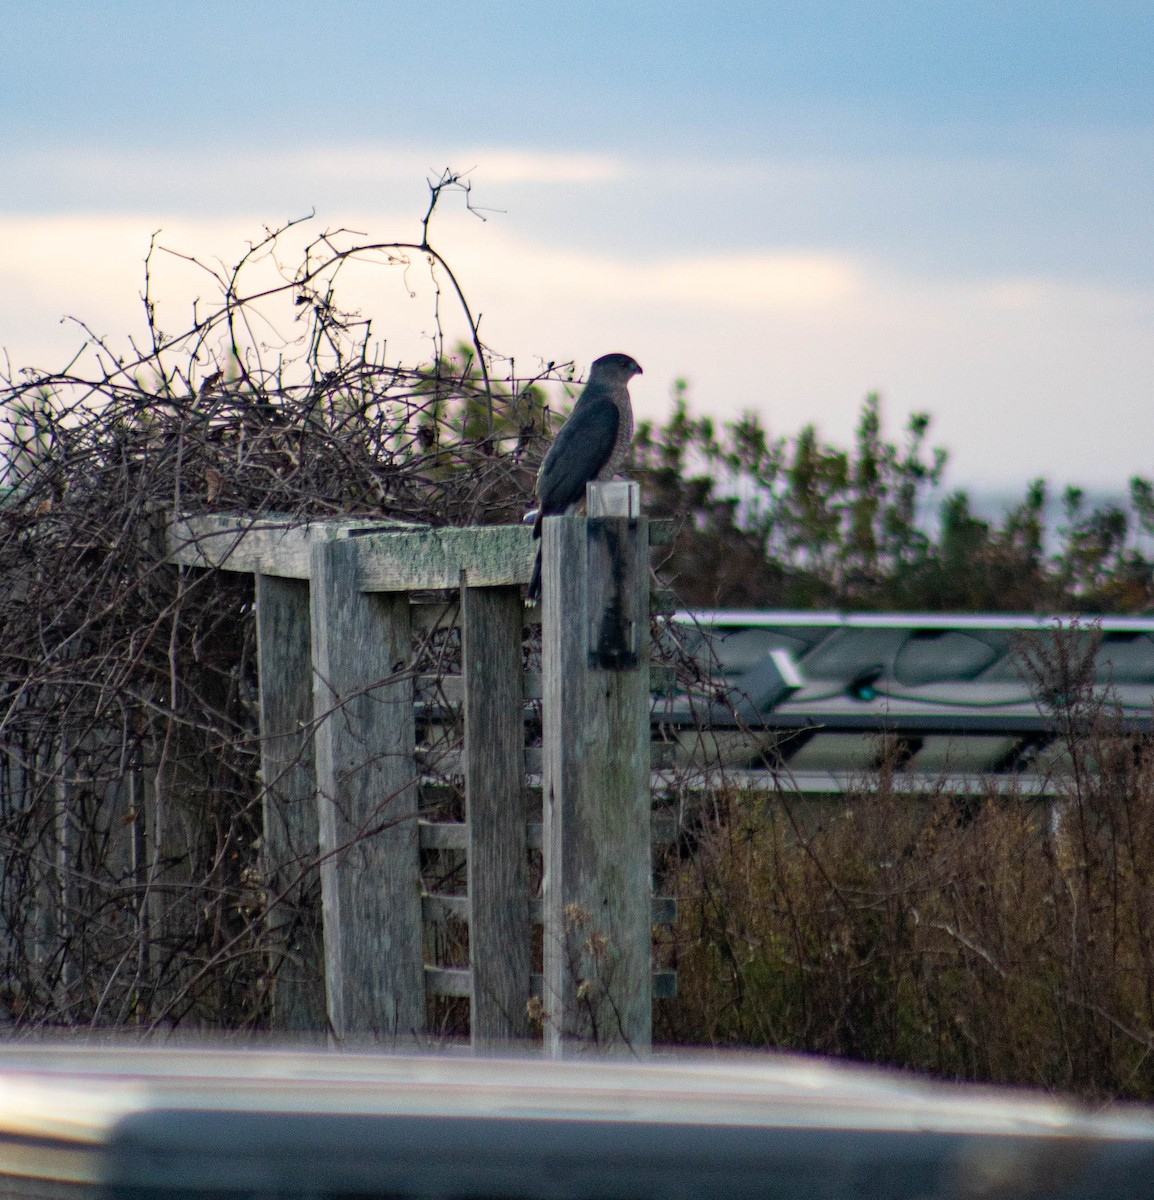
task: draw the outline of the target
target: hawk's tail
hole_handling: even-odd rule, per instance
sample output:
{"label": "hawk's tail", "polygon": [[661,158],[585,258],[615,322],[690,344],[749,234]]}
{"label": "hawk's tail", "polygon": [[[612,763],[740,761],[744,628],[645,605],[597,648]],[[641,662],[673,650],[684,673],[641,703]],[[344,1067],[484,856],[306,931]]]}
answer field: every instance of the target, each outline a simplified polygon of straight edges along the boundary
{"label": "hawk's tail", "polygon": [[537,552],[531,578],[526,595],[528,600],[536,601],[540,599],[541,585],[542,561],[542,555],[540,545]]}

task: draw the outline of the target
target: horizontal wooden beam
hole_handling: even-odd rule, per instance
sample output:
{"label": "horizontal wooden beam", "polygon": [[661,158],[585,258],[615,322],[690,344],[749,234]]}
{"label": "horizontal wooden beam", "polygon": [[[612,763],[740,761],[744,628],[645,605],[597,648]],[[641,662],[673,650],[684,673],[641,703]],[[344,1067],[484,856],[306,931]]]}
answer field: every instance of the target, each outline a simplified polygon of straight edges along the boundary
{"label": "horizontal wooden beam", "polygon": [[[469,922],[469,897],[462,895],[445,895],[425,892],[422,896],[423,919],[429,922],[438,922],[452,919]],[[652,897],[652,924],[670,926],[677,922],[677,900],[672,897]],[[529,900],[529,916],[532,923],[538,925],[543,924],[543,901],[540,897]]]}
{"label": "horizontal wooden beam", "polygon": [[463,822],[436,822],[421,819],[418,824],[419,847],[423,850],[454,850],[467,851],[469,843],[469,825]]}
{"label": "horizontal wooden beam", "polygon": [[[471,586],[516,585],[529,582],[537,546],[528,526],[433,527],[402,521],[370,517],[344,517],[305,519],[288,514],[204,513],[175,517],[169,522],[167,536],[169,558],[176,564],[305,579],[309,572],[309,548],[313,542],[354,536],[365,548],[362,573],[363,590],[380,591],[458,588],[462,570],[467,572]],[[650,539],[654,545],[670,540],[673,522],[650,522]],[[528,610],[529,619],[540,619],[534,610]]]}
{"label": "horizontal wooden beam", "polygon": [[[463,678],[460,674],[446,673],[441,675],[423,674],[417,678],[416,697],[418,701],[433,705],[461,705],[464,693]],[[523,698],[527,701],[540,700],[542,696],[542,678],[540,670],[525,670],[522,677]],[[651,686],[657,689],[673,687],[676,683],[676,673],[675,668],[660,666],[650,668]],[[410,611],[414,612],[420,607],[434,607],[412,605]],[[535,610],[526,609],[527,613]]]}
{"label": "horizontal wooden beam", "polygon": [[[446,749],[439,745],[418,747],[415,754],[415,761],[423,768],[440,776],[450,777],[463,775],[463,756],[459,746]],[[676,763],[676,744],[667,742],[655,741],[650,744],[650,763],[653,770],[671,769]],[[543,748],[539,747],[526,747],[524,754],[524,770],[526,775],[533,776],[541,775],[543,766]]]}
{"label": "horizontal wooden beam", "polygon": [[452,919],[468,923],[470,914],[469,907],[469,897],[464,895],[444,895],[425,892],[422,896],[422,914],[425,921],[431,923],[437,923]]}
{"label": "horizontal wooden beam", "polygon": [[472,971],[466,968],[446,968],[425,965],[425,987],[428,994],[450,997],[468,998],[472,992]]}
{"label": "horizontal wooden beam", "polygon": [[[430,994],[452,997],[469,997],[472,990],[472,973],[468,969],[425,966],[426,991]],[[670,970],[657,970],[652,973],[652,995],[654,999],[671,999],[677,996],[677,972]],[[542,995],[543,981],[541,974],[535,973],[530,976],[531,995],[538,996]]]}
{"label": "horizontal wooden beam", "polygon": [[[654,896],[652,900],[652,913],[651,920],[653,925],[670,926],[675,924],[677,919],[677,902],[675,898]],[[535,898],[530,901],[530,919],[534,925],[542,925],[544,920],[544,902],[542,898]]]}
{"label": "horizontal wooden beam", "polygon": [[[418,824],[419,847],[424,850],[447,850],[468,851],[470,833],[468,822],[440,822],[421,819]],[[674,816],[658,812],[653,814],[651,820],[651,838],[654,845],[670,844],[677,839],[677,820]],[[543,843],[543,824],[539,821],[529,821],[526,825],[526,846],[532,850],[541,850]]]}
{"label": "horizontal wooden beam", "polygon": [[369,518],[305,521],[277,515],[199,514],[172,519],[167,530],[168,555],[176,564],[293,578],[309,578],[311,546],[316,542],[352,538],[358,543],[359,585],[362,591],[411,591],[459,588],[463,573],[470,587],[517,585],[529,582],[537,545],[528,526],[429,527]]}
{"label": "horizontal wooden beam", "polygon": [[357,539],[360,546],[360,585],[363,591],[397,591],[458,588],[464,575],[469,586],[481,587],[517,585],[530,582],[537,545],[528,526],[503,526],[443,527],[393,533],[373,533]]}
{"label": "horizontal wooden beam", "polygon": [[[427,674],[419,676],[416,682],[416,701],[435,706],[461,706],[464,698],[464,679],[462,675],[448,673],[440,675]],[[522,676],[522,687],[523,699],[527,701],[541,699],[541,676],[539,671],[525,671]]]}
{"label": "horizontal wooden beam", "polygon": [[369,518],[345,518],[311,521],[275,514],[252,515],[221,513],[177,517],[168,524],[167,545],[170,560],[180,565],[212,568],[289,578],[309,579],[311,547],[314,543],[344,538],[369,530],[379,531],[422,528],[403,523]]}

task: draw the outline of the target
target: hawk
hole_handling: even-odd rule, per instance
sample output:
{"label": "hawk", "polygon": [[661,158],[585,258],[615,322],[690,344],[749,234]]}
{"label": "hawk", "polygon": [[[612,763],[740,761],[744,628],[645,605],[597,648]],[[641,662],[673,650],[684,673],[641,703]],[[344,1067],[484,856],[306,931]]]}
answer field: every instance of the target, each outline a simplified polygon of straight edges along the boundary
{"label": "hawk", "polygon": [[[538,507],[533,526],[533,538],[540,538],[542,521],[546,516],[563,514],[584,499],[586,484],[591,481],[612,479],[625,459],[632,440],[634,425],[628,385],[632,377],[642,373],[642,369],[632,357],[623,353],[611,353],[594,360],[586,383],[567,421],[554,440],[539,470],[536,487]],[[539,547],[527,595],[530,600],[540,596],[541,571],[541,552]]]}

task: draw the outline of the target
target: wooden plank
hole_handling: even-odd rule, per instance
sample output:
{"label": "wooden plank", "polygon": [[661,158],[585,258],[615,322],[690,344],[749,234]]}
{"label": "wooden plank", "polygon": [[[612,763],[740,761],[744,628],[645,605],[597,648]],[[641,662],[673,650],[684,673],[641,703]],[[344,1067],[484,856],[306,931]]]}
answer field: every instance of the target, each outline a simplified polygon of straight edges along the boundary
{"label": "wooden plank", "polygon": [[[464,684],[462,676],[455,674],[447,674],[437,675],[427,674],[419,676],[417,694],[419,699],[429,703],[459,706],[464,700]],[[540,671],[524,671],[522,678],[522,693],[524,701],[539,700],[542,696]]]}
{"label": "wooden plank", "polygon": [[323,1030],[327,1023],[324,986],[315,766],[312,727],[314,718],[309,591],[308,581],[256,574],[255,589],[263,822],[261,857],[264,890],[269,899],[267,918],[271,948],[270,967],[274,977],[272,1028],[290,1031]]}
{"label": "wooden plank", "polygon": [[[424,633],[434,629],[450,627],[459,624],[459,604],[455,601],[429,600],[414,600],[410,605],[412,625],[415,634]],[[523,607],[522,621],[526,627],[540,624],[539,606]]]}
{"label": "wooden plank", "polygon": [[645,519],[553,517],[545,519],[543,533],[543,669],[545,876],[544,978],[545,1040],[547,1051],[557,1055],[581,1043],[643,1051],[650,1046],[652,1017],[651,914],[650,745],[648,647],[648,537]]}
{"label": "wooden plank", "polygon": [[484,526],[463,528],[436,528],[396,534],[374,534],[358,539],[362,548],[360,587],[367,591],[419,590],[458,588],[464,571],[471,587],[517,586],[528,582],[531,575],[536,548],[529,528],[524,526]]}
{"label": "wooden plank", "polygon": [[[430,996],[469,996],[473,990],[473,972],[464,970],[460,967],[425,967],[425,985]],[[677,996],[677,971],[654,971],[650,984],[654,1000],[675,1000]],[[545,977],[535,971],[529,977],[529,996],[539,996],[545,995]]]}
{"label": "wooden plank", "polygon": [[[677,922],[677,900],[672,897],[652,897],[651,921],[653,925],[671,926]],[[544,898],[535,898],[530,901],[529,909],[530,919],[533,924],[540,925],[544,923],[545,915]]]}
{"label": "wooden plank", "polygon": [[469,831],[467,823],[457,822],[434,822],[422,820],[419,823],[419,849],[431,849],[467,850],[469,843]]}
{"label": "wooden plank", "polygon": [[[439,820],[444,819],[428,815],[441,809],[444,805],[453,803],[459,798],[463,798],[460,788],[453,784],[444,784],[422,779],[419,790],[422,813],[430,820]],[[526,819],[539,819],[541,808],[541,788],[525,782],[521,789],[521,801]]]}
{"label": "wooden plank", "polygon": [[[435,629],[458,625],[459,621],[459,604],[455,601],[429,600],[411,601],[410,609],[414,635]],[[522,619],[525,626],[530,627],[540,625],[539,606],[523,607]]]}
{"label": "wooden plank", "polygon": [[472,973],[469,969],[426,966],[424,969],[425,987],[429,994],[452,997],[469,997],[472,991]]}
{"label": "wooden plank", "polygon": [[187,566],[211,567],[233,571],[301,579],[309,579],[311,546],[316,542],[345,538],[358,531],[412,528],[405,523],[369,518],[343,518],[310,522],[287,516],[239,514],[199,514],[177,517],[169,523],[166,536],[169,561]]}
{"label": "wooden plank", "polygon": [[406,673],[412,653],[407,595],[366,596],[359,590],[358,538],[317,543],[312,548],[312,641],[315,672],[316,762],[325,945],[326,988],[330,1026],[337,1038],[368,1034],[392,1038],[420,1033],[424,1023],[424,974],[417,837],[417,796],[411,675]]}
{"label": "wooden plank", "polygon": [[641,514],[640,484],[630,481],[607,481],[587,487],[586,502],[586,513],[589,518],[622,517],[637,519]]}
{"label": "wooden plank", "polygon": [[[433,822],[421,820],[419,824],[419,844],[421,849],[467,850],[470,844],[469,825],[461,822]],[[651,816],[651,839],[654,846],[671,843],[677,839],[677,817],[659,813]],[[542,850],[544,846],[544,823],[537,821],[528,821],[525,827],[525,845],[528,850]]]}
{"label": "wooden plank", "polygon": [[[422,747],[417,750],[417,762],[442,776],[450,777],[463,775],[465,771],[464,750],[457,748],[449,748],[443,743]],[[655,741],[648,744],[649,764],[654,771],[668,770],[678,762],[678,744]],[[542,747],[525,747],[523,751],[523,771],[526,776],[540,776],[544,768],[544,755]],[[433,725],[434,730],[440,726]]]}
{"label": "wooden plank", "polygon": [[[462,704],[464,691],[462,677],[457,674],[446,673],[440,675],[426,674],[419,676],[417,694],[419,700],[456,706]],[[663,666],[650,666],[651,684],[655,689],[672,689],[676,683],[676,672],[674,668]],[[540,700],[542,696],[542,679],[539,671],[528,670],[523,673],[523,698],[527,701]]]}
{"label": "wooden plank", "polygon": [[[466,770],[466,758],[464,749],[460,747],[446,747],[444,743],[418,747],[416,751],[416,761],[423,769],[443,777],[463,777]],[[529,775],[541,774],[541,748],[528,747],[522,751],[521,760],[523,773]]]}
{"label": "wooden plank", "polygon": [[468,896],[456,895],[444,895],[432,893],[424,893],[421,898],[423,919],[427,922],[440,922],[451,918],[468,923],[470,915],[470,902]]}
{"label": "wooden plank", "polygon": [[[346,518],[310,521],[273,515],[201,514],[173,518],[166,530],[168,559],[177,564],[300,579],[309,578],[311,548],[314,542],[353,538],[362,544],[362,588],[369,591],[433,590],[458,588],[462,570],[467,572],[472,586],[519,586],[528,582],[537,548],[526,526],[428,527],[371,518]],[[447,616],[444,605],[431,605],[417,617],[417,625]],[[540,620],[535,610],[526,610],[523,620],[530,625]]]}
{"label": "wooden plank", "polygon": [[520,587],[473,587],[467,574],[462,580],[462,654],[464,669],[464,758],[468,818],[471,835],[468,857],[468,891],[470,899],[470,956],[473,973],[471,1028],[473,1046],[480,1049],[528,1038],[532,1032],[528,1013],[530,957],[526,836],[522,791],[525,759],[522,687],[522,601]]}
{"label": "wooden plank", "polygon": [[[673,970],[657,970],[652,973],[651,982],[653,999],[669,999],[676,998],[677,992],[677,972]],[[544,993],[544,978],[542,974],[534,973],[531,977],[531,995],[535,997],[542,997]]]}

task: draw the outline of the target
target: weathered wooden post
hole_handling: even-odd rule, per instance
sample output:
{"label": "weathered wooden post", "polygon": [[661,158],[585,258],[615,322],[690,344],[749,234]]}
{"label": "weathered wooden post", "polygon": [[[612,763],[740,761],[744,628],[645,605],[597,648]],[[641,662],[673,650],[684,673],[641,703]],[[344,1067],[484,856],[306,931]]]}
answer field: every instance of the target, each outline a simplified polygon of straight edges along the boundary
{"label": "weathered wooden post", "polygon": [[[174,520],[169,533],[172,560],[189,567],[214,567],[255,574],[265,817],[264,846],[272,958],[280,964],[273,1016],[278,1028],[329,1028],[335,1037],[407,1038],[424,1030],[426,993],[470,997],[473,1040],[481,1048],[530,1036],[530,926],[542,911],[546,921],[544,999],[547,1045],[555,1051],[568,1041],[644,1050],[651,1041],[651,948],[648,526],[640,517],[637,485],[600,485],[590,489],[588,518],[551,518],[546,522],[543,674],[546,894],[540,906],[529,895],[527,851],[538,835],[526,813],[521,588],[530,575],[535,548],[527,527],[417,528],[360,521],[307,523],[212,514]],[[460,588],[466,822],[418,824],[411,592]],[[469,919],[470,968],[424,966],[422,915],[425,908]],[[469,895],[421,896],[420,845],[467,852]],[[319,938],[309,867],[319,861],[321,918]]]}
{"label": "weathered wooden post", "polygon": [[320,889],[317,870],[318,824],[313,730],[314,712],[309,581],[255,573],[255,597],[261,740],[261,778],[264,792],[262,854],[275,985],[272,1008],[273,1028],[293,1031],[324,1030],[327,1023],[324,980],[319,967],[323,960]]}
{"label": "weathered wooden post", "polygon": [[330,1028],[337,1038],[353,1033],[402,1038],[423,1032],[425,1002],[419,864],[409,597],[400,591],[371,594],[362,591],[358,538],[314,543],[311,556],[311,615],[316,730],[315,741],[327,1003]]}
{"label": "weathered wooden post", "polygon": [[474,1048],[487,1048],[529,1038],[531,1031],[527,1008],[530,986],[529,903],[524,795],[524,722],[522,688],[522,650],[523,605],[520,586],[471,587],[466,570],[461,579],[461,621],[464,694],[464,754],[469,842],[467,863],[470,930],[471,988],[471,1032]]}
{"label": "weathered wooden post", "polygon": [[580,1043],[644,1052],[651,1043],[652,1011],[648,548],[647,522],[640,515],[637,484],[589,484],[587,517],[550,517],[543,522],[543,659],[545,907],[544,994],[546,1051],[557,1055]]}

